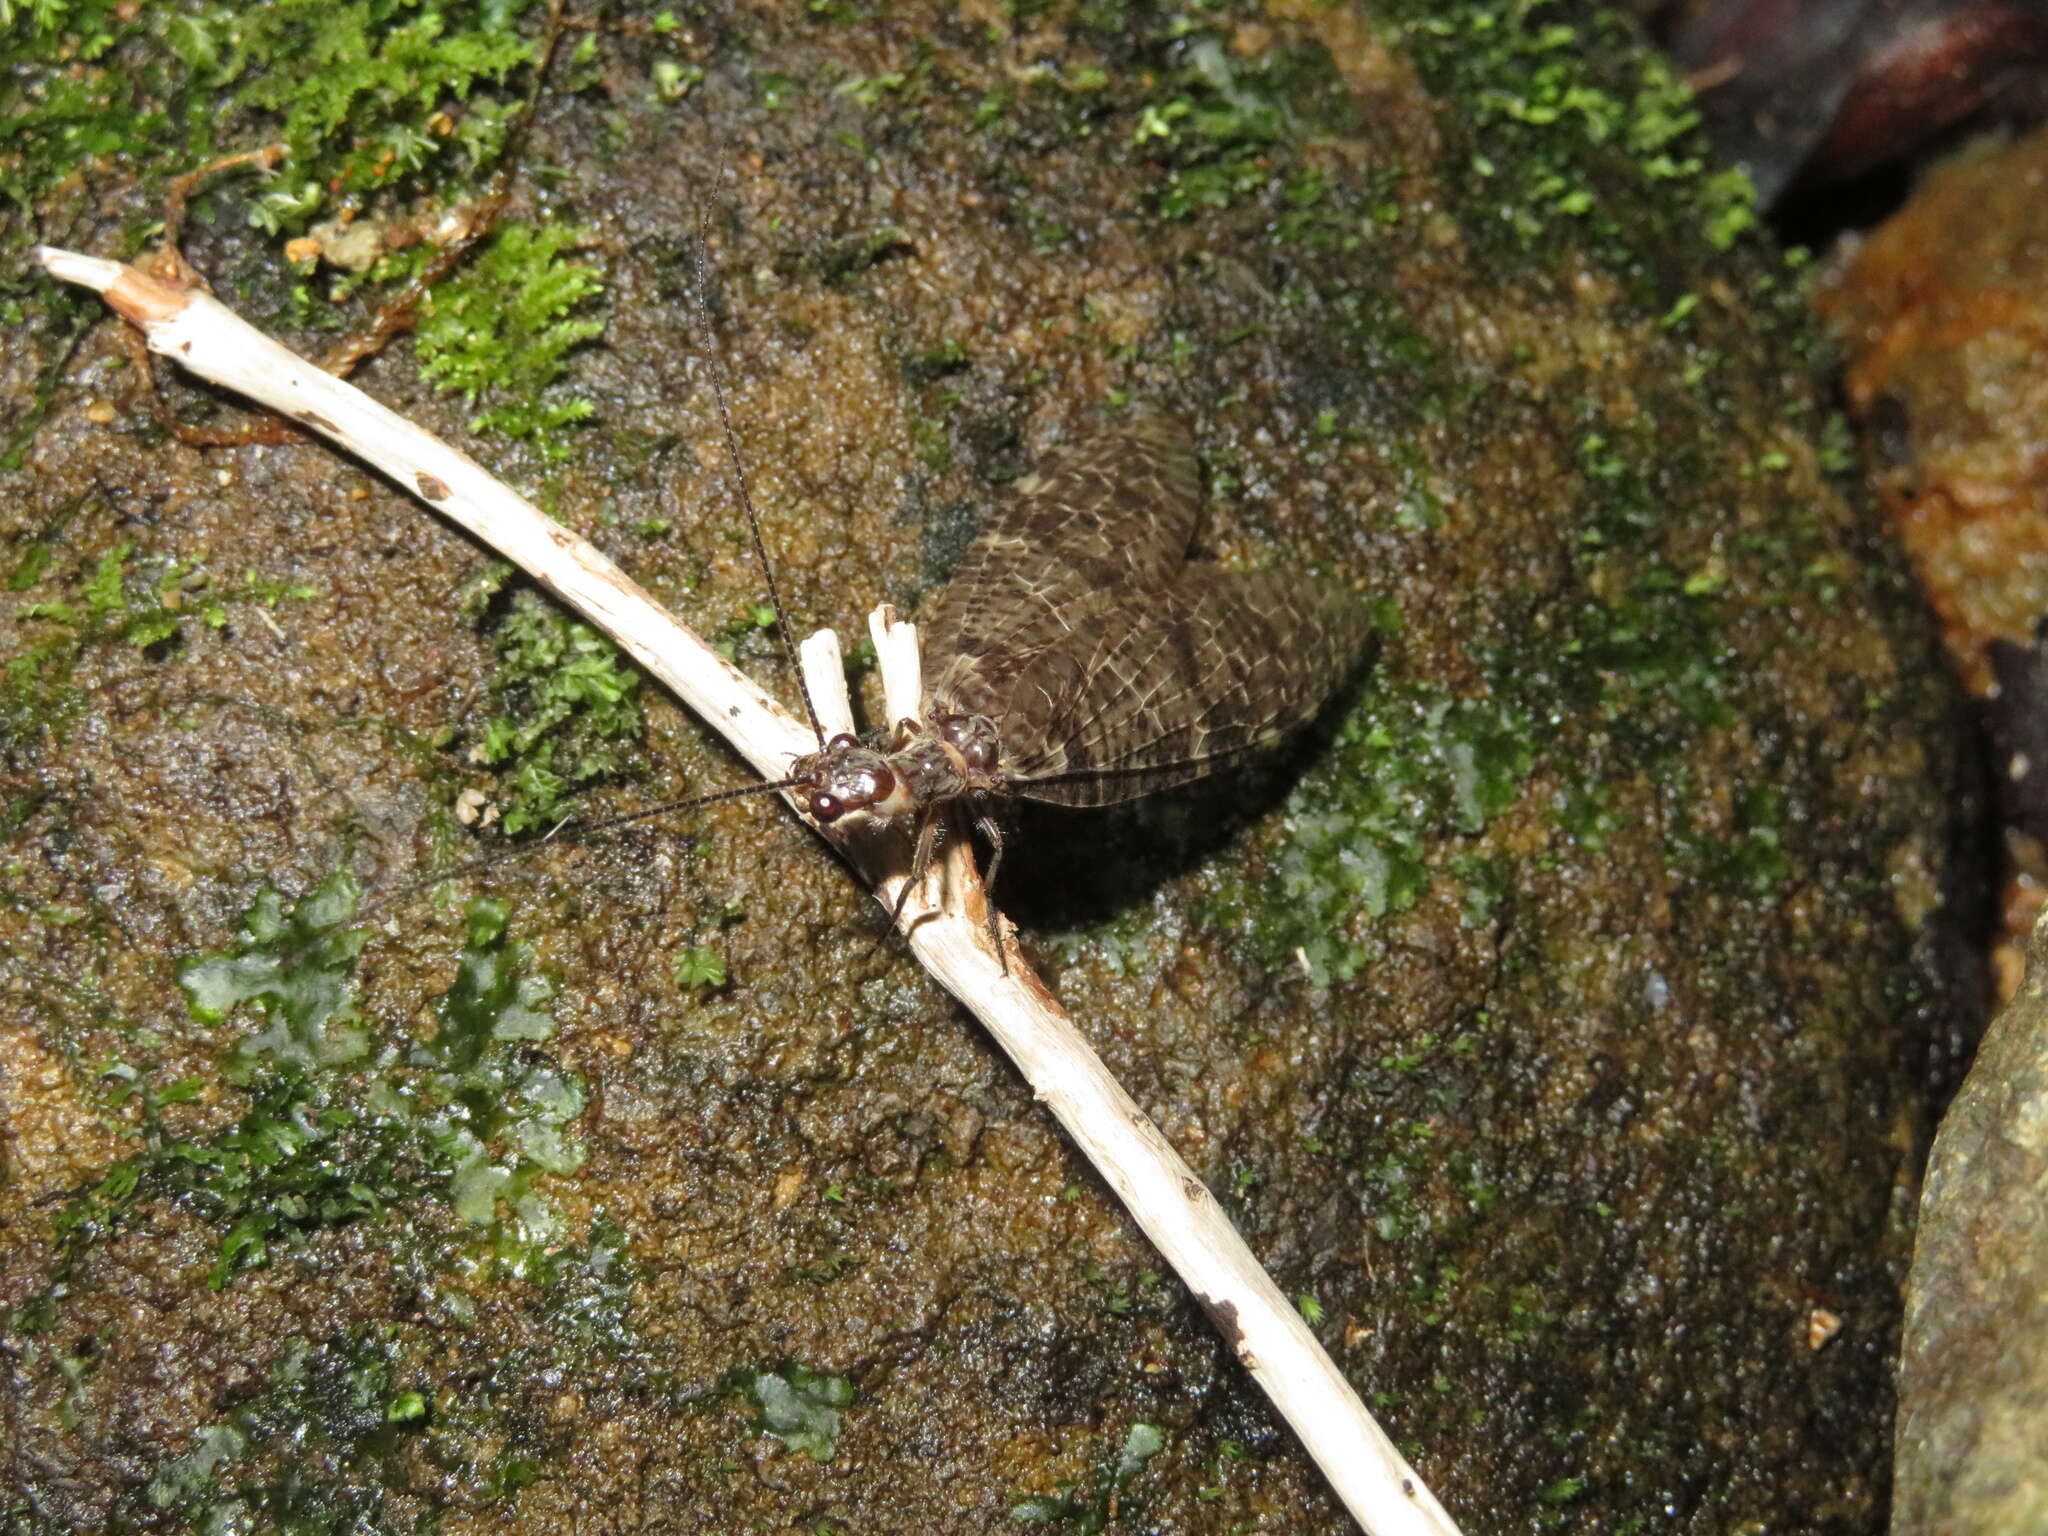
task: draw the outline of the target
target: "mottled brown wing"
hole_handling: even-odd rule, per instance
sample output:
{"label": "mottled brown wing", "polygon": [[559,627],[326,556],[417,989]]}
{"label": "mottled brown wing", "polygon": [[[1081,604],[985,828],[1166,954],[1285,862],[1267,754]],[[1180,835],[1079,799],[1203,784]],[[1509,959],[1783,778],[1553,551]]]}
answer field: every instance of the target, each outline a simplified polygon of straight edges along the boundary
{"label": "mottled brown wing", "polygon": [[1192,780],[1255,748],[1270,744],[1310,718],[1359,661],[1371,636],[1364,606],[1354,595],[1291,573],[1240,574],[1195,565],[1168,586],[1095,596],[1070,610],[1071,631],[1063,641],[1020,652],[994,652],[951,672],[957,691],[934,699],[936,706],[994,717],[1004,752],[998,770],[1015,795],[1074,806],[1105,805]]}
{"label": "mottled brown wing", "polygon": [[1096,593],[1167,586],[1183,568],[1201,505],[1199,471],[1191,437],[1182,422],[1143,407],[1124,420],[1049,456],[1044,467],[1016,483],[1010,496],[992,510],[947,584],[917,620],[934,693],[954,658],[1035,649],[1066,633],[1072,611]]}

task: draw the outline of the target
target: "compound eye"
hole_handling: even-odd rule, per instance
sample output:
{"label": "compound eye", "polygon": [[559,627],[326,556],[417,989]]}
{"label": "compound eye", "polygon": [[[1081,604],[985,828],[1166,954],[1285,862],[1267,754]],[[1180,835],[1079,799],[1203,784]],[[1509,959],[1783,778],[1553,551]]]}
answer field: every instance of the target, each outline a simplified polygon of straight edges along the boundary
{"label": "compound eye", "polygon": [[858,747],[859,743],[857,738],[850,734],[841,732],[832,736],[827,744],[827,752],[836,753],[848,751]]}
{"label": "compound eye", "polygon": [[844,813],[845,806],[838,797],[827,792],[815,791],[808,796],[809,809],[813,818],[823,823],[832,823]]}

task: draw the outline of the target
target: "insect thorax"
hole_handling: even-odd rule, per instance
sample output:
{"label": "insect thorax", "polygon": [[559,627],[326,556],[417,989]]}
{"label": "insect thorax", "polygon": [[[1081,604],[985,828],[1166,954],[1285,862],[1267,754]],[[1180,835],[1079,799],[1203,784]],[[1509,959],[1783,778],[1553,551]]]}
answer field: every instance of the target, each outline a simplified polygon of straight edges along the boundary
{"label": "insect thorax", "polygon": [[824,824],[859,811],[885,823],[941,802],[974,793],[999,793],[1003,787],[996,770],[1001,751],[995,723],[985,715],[935,714],[925,720],[902,720],[887,748],[865,744],[849,734],[834,735],[822,751],[796,759],[789,774],[799,782],[809,814]]}

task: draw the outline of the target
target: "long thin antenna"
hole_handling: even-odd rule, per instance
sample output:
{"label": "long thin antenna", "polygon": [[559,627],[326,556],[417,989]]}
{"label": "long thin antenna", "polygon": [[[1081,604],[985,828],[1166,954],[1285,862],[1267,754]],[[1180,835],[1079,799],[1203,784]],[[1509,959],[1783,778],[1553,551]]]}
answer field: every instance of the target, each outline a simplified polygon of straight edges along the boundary
{"label": "long thin antenna", "polygon": [[785,779],[752,784],[669,802],[585,824],[562,824],[536,842],[467,860],[427,874],[388,891],[378,893],[362,908],[364,915],[397,900],[450,879],[474,873],[529,856],[549,844],[564,829],[577,839],[645,820],[732,799],[796,788],[798,779]]}
{"label": "long thin antenna", "polygon": [[[731,485],[743,508],[754,555],[776,617],[776,628],[787,664],[796,679],[806,715],[822,752],[827,742],[789,632],[788,615],[780,597],[762,538],[759,518],[750,493],[727,402],[724,355],[715,319],[709,304],[708,230],[705,210],[709,196],[697,208],[694,298],[704,335],[711,387],[727,453]],[[723,159],[719,163],[719,176],[722,183]]]}

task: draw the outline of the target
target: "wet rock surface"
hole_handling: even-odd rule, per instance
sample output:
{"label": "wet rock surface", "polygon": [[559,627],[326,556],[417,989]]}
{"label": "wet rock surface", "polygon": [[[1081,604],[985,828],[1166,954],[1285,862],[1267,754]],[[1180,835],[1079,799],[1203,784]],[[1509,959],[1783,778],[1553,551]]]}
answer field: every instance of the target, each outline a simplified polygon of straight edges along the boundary
{"label": "wet rock surface", "polygon": [[[1620,29],[1587,15],[1549,39],[1487,9],[1362,13],[1278,3],[1226,11],[742,8],[649,33],[576,34],[532,120],[504,218],[581,228],[606,329],[568,368],[593,415],[556,438],[491,436],[396,343],[361,372],[365,388],[492,461],[787,693],[727,487],[688,284],[704,205],[740,446],[799,629],[928,593],[980,507],[1044,451],[1126,397],[1156,400],[1194,423],[1211,495],[1204,551],[1348,580],[1381,619],[1380,658],[1310,739],[1246,776],[1101,815],[1028,815],[1004,894],[1048,980],[1317,1324],[1332,1353],[1468,1529],[1875,1530],[1883,1523],[1899,1293],[1929,1051],[1966,1017],[1970,987],[1947,942],[1949,840],[1967,814],[1952,695],[1896,561],[1824,451],[1817,364],[1773,257],[1682,133],[1682,104]],[[234,1520],[502,1530],[1005,1529],[1012,1513],[1190,1531],[1337,1529],[1342,1515],[1208,1325],[970,1022],[879,933],[872,903],[786,816],[742,803],[489,873],[507,928],[420,894],[348,920],[337,868],[377,893],[492,844],[463,827],[461,792],[506,805],[520,788],[472,759],[503,694],[509,597],[463,611],[488,556],[406,498],[312,442],[197,450],[163,434],[110,323],[83,332],[38,295],[36,344],[5,364],[16,421],[59,361],[50,413],[0,486],[10,556],[7,900],[0,916],[7,1499],[30,1529],[176,1529]],[[197,207],[184,249],[230,302],[318,351],[240,191]],[[656,697],[592,812],[738,783],[734,760]],[[39,234],[120,251],[157,196],[108,162],[43,209]],[[174,409],[231,424],[235,409],[167,382]],[[231,1006],[225,980],[266,966],[271,992]]]}
{"label": "wet rock surface", "polygon": [[1929,1164],[1909,1289],[1901,1365],[1895,1532],[1999,1533],[2038,1530],[2048,1523],[2038,1426],[2048,1402],[2048,1380],[2043,1374],[2042,1274],[2048,1263],[2039,1223],[2033,1217],[2048,1151],[2048,1014],[2044,1014],[2044,973],[2048,973],[2042,930],[2037,928],[2022,989],[1989,1028],[1966,1081],[1943,1118]]}

